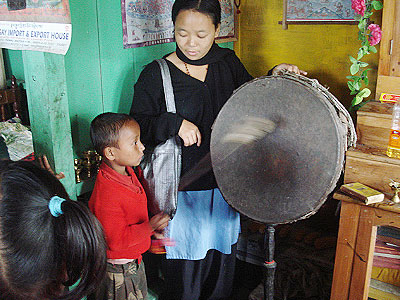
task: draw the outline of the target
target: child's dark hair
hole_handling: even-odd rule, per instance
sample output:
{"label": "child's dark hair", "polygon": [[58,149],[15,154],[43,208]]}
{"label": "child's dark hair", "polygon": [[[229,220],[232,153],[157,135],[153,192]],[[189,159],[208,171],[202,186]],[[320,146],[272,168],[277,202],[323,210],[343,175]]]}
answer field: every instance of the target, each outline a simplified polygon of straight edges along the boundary
{"label": "child's dark hair", "polygon": [[[0,289],[1,299],[71,299],[79,299],[91,293],[101,282],[105,274],[106,262],[106,245],[101,225],[87,207],[79,202],[70,200],[62,184],[50,173],[31,162],[24,162],[0,161]],[[66,200],[61,205],[62,214],[57,217],[53,216],[49,208],[49,203],[53,196],[58,196]],[[72,291],[64,292],[64,286],[70,286],[77,282],[76,286]]]}
{"label": "child's dark hair", "polygon": [[221,6],[219,0],[176,0],[173,5],[172,10],[172,20],[174,24],[178,15],[181,10],[192,10],[207,15],[211,18],[214,25],[215,25],[216,29],[221,22]]}
{"label": "child's dark hair", "polygon": [[106,147],[118,147],[118,142],[120,129],[129,121],[134,121],[136,122],[134,118],[127,114],[106,112],[108,113],[103,113],[94,118],[90,126],[90,135],[92,143],[94,147],[98,154],[103,155],[103,152]]}

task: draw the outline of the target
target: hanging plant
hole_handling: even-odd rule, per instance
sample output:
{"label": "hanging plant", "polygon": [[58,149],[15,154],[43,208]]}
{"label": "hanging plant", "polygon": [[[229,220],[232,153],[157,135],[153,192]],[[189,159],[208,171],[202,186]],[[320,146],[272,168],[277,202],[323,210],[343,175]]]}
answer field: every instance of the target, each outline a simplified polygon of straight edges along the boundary
{"label": "hanging plant", "polygon": [[377,0],[352,0],[352,8],[356,13],[355,18],[358,22],[358,30],[359,28],[358,38],[361,42],[361,46],[358,51],[357,58],[349,55],[350,61],[351,62],[350,71],[351,76],[345,77],[350,81],[346,82],[350,90],[350,95],[354,95],[351,104],[350,111],[355,110],[360,106],[364,99],[370,96],[371,90],[367,87],[369,83],[368,76],[368,71],[373,70],[368,67],[368,63],[361,61],[364,56],[371,53],[377,53],[376,45],[380,42],[382,33],[379,25],[371,23],[370,19],[373,14],[373,10],[380,10],[383,6],[381,1]]}

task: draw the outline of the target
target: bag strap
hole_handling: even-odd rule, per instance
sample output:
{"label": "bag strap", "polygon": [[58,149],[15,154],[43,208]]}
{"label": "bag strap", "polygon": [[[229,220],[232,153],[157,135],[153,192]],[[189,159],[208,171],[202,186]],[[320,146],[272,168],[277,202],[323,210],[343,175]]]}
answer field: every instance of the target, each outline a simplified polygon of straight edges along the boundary
{"label": "bag strap", "polygon": [[160,66],[163,83],[164,92],[166,104],[167,112],[176,113],[175,103],[173,90],[170,73],[169,68],[166,61],[163,59],[156,59],[157,62]]}

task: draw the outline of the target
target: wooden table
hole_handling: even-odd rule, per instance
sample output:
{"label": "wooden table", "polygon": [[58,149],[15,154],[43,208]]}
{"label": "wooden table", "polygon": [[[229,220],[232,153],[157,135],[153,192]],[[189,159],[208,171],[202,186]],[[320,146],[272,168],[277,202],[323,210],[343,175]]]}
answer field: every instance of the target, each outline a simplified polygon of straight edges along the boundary
{"label": "wooden table", "polygon": [[331,300],[349,299],[356,300],[367,299],[371,274],[374,250],[377,231],[377,226],[390,226],[400,228],[400,204],[394,204],[387,200],[381,203],[369,205],[365,205],[359,201],[340,193],[335,193],[333,198],[341,201],[341,210],[333,279],[331,294]]}

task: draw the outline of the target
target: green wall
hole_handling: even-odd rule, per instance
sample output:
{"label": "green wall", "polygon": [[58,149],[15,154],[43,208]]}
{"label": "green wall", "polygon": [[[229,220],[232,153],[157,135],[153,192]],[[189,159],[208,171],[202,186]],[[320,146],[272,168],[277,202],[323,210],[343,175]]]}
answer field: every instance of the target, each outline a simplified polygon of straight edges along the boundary
{"label": "green wall", "polygon": [[6,73],[6,76],[9,80],[13,74],[17,79],[22,80],[25,78],[21,51],[15,50],[13,50],[3,49],[4,56],[4,60]]}
{"label": "green wall", "polygon": [[[70,47],[65,57],[61,56],[57,59],[51,56],[39,57],[32,51],[26,51],[22,56],[21,51],[3,50],[6,61],[7,77],[13,74],[19,79],[24,79],[29,83],[31,78],[37,75],[34,65],[41,60],[51,63],[55,60],[59,60],[59,72],[56,79],[52,73],[40,75],[50,81],[53,77],[58,85],[66,84],[66,92],[61,93],[63,98],[67,97],[66,101],[69,110],[63,114],[69,118],[70,128],[61,128],[56,124],[48,124],[60,122],[58,115],[50,118],[31,118],[35,120],[33,127],[35,151],[39,150],[49,155],[52,164],[57,172],[66,171],[61,166],[69,165],[68,170],[73,169],[73,158],[68,154],[66,158],[67,162],[57,163],[57,157],[64,156],[54,149],[63,148],[72,148],[74,158],[81,156],[82,152],[92,148],[89,136],[89,126],[92,119],[102,112],[129,112],[133,95],[133,86],[144,66],[153,60],[173,51],[175,47],[174,43],[127,49],[123,49],[121,8],[120,1],[99,0],[95,1],[77,0],[70,0],[70,5],[72,28],[72,38]],[[35,98],[28,102],[30,112],[40,111],[43,105],[51,108],[54,104],[51,97],[41,97],[37,90],[47,90],[52,87],[50,82],[45,83],[41,86],[31,81],[30,85],[25,83],[26,88],[35,87],[35,91],[27,91],[28,95]],[[72,143],[66,142],[57,138],[57,131],[61,132],[72,131]],[[50,125],[53,129],[53,141],[45,140],[45,136],[40,132]],[[72,184],[73,179],[66,179],[63,184],[67,186]],[[221,46],[233,48],[233,43],[225,43]],[[58,147],[49,147],[49,143],[56,143]],[[46,98],[49,104],[45,104],[41,98]],[[77,187],[79,195],[82,184]],[[69,189],[70,194],[75,194]],[[51,110],[47,113],[52,114]]]}
{"label": "green wall", "polygon": [[[65,58],[70,111],[74,147],[75,151],[85,151],[91,147],[88,133],[90,122],[97,114],[104,112],[129,112],[133,95],[133,86],[144,66],[153,60],[173,51],[175,47],[174,43],[127,49],[123,49],[121,6],[119,1],[113,1],[99,0],[95,2],[78,0],[70,2],[71,16],[73,28],[71,46]],[[232,42],[226,46],[233,47]]]}

